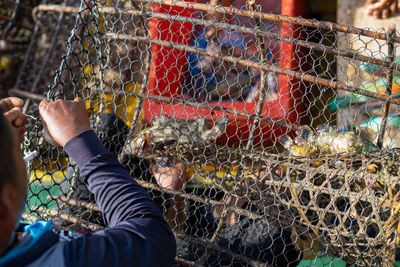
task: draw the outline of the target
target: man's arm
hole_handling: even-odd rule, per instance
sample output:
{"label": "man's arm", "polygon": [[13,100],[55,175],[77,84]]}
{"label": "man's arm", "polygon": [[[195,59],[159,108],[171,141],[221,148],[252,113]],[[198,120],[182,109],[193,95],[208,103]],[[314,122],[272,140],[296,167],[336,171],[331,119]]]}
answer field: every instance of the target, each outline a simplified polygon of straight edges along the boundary
{"label": "man's arm", "polygon": [[77,164],[81,174],[90,191],[94,193],[97,203],[102,210],[106,224],[110,227],[112,227],[125,220],[132,217],[141,218],[153,218],[164,222],[164,218],[158,208],[150,198],[143,188],[138,184],[120,164],[112,153],[107,152],[96,135],[92,130],[88,130],[71,139],[65,146],[64,149]]}
{"label": "man's arm", "polygon": [[66,266],[87,266],[91,265],[102,266],[171,266],[176,252],[176,244],[172,233],[161,213],[141,186],[136,183],[119,163],[111,153],[107,152],[93,131],[89,130],[86,110],[82,100],[78,99],[74,101],[67,101],[43,102],[40,107],[41,115],[50,136],[59,144],[63,146],[66,151],[78,165],[82,176],[90,191],[94,193],[97,203],[102,210],[105,221],[109,228],[84,237],[77,240],[56,246],[51,252],[45,253],[49,256],[55,257],[62,252]]}

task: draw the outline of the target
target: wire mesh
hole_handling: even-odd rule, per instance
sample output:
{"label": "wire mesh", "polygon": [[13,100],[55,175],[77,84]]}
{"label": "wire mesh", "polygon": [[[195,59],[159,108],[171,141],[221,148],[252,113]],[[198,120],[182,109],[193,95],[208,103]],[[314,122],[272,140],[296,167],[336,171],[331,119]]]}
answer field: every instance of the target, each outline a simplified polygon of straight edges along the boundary
{"label": "wire mesh", "polygon": [[115,0],[62,0],[43,2],[33,10],[36,25],[16,83],[11,93],[28,99],[24,108],[29,115],[29,130],[26,137],[25,150],[39,150],[39,157],[30,164],[29,193],[25,220],[52,219],[55,225],[78,232],[89,232],[104,228],[100,210],[83,182],[75,165],[62,150],[45,142],[36,104],[42,99],[70,99],[79,96],[84,98],[91,117],[91,125],[104,144],[145,188],[164,213],[178,240],[177,265],[232,266],[296,266],[300,260],[317,256],[334,257],[354,265],[388,265],[395,261],[400,240],[399,165],[399,69],[397,51],[400,38],[395,28],[374,30],[281,15],[280,0],[259,6],[254,1],[225,3],[160,0],[125,1]]}

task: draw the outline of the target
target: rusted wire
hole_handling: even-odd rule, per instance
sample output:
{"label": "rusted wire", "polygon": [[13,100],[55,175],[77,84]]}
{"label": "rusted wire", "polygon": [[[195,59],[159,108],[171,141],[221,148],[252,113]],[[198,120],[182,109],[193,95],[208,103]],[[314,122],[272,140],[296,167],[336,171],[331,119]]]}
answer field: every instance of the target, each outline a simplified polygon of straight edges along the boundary
{"label": "rusted wire", "polygon": [[41,101],[45,99],[47,99],[43,96],[38,94],[32,93],[25,91],[17,89],[10,89],[9,92],[10,95],[18,96],[20,97],[24,97],[37,101]]}
{"label": "rusted wire", "polygon": [[[160,4],[170,6],[182,7],[205,11],[210,12],[233,15],[252,17],[279,22],[284,22],[304,26],[312,27],[329,31],[335,31],[359,35],[383,40],[387,40],[387,37],[385,33],[363,29],[352,26],[339,24],[335,23],[295,17],[291,17],[283,15],[278,15],[259,12],[253,12],[232,7],[213,6],[209,4],[194,3],[190,2],[175,0],[140,0],[143,2],[148,2],[156,4]],[[78,12],[80,8],[72,7],[66,7],[64,8],[58,5],[39,5],[34,9],[33,14],[40,10],[45,11],[67,12],[74,13]],[[114,14],[121,14],[121,12],[114,8],[108,7],[101,7],[102,12]],[[395,43],[400,43],[400,37],[393,38]],[[128,14],[132,10],[126,10]]]}
{"label": "rusted wire", "polygon": [[55,210],[49,209],[42,207],[35,207],[37,208],[32,208],[33,211],[37,211],[37,212],[46,214],[51,216],[55,216],[59,217],[63,220],[78,224],[92,231],[96,231],[104,229],[105,228],[101,226],[96,224],[82,219],[72,215]]}
{"label": "rusted wire", "polygon": [[97,211],[98,212],[102,212],[100,208],[95,203],[91,203],[84,201],[81,200],[77,201],[77,200],[72,198],[68,198],[64,196],[49,196],[48,199],[51,200],[61,201],[63,203],[78,207],[83,207],[89,210]]}
{"label": "rusted wire", "polygon": [[[252,12],[247,10],[239,9],[232,7],[226,7],[218,6],[214,7],[209,4],[205,4],[189,2],[177,0],[140,0],[143,1],[170,6],[190,8],[198,10],[232,15],[245,16],[253,18],[254,17],[262,19],[269,20],[277,22],[284,22],[296,25],[304,26],[313,27],[320,29],[331,31],[335,31],[354,34],[362,36],[365,36],[377,39],[387,40],[386,34],[359,28],[352,26],[347,25],[343,25],[331,22],[319,21],[312,19],[306,19],[298,17],[291,17],[283,15],[277,15],[269,13],[256,12]],[[400,43],[400,37],[397,37],[393,40],[397,43]]]}
{"label": "rusted wire", "polygon": [[[257,117],[253,122],[245,149],[249,151],[252,144],[253,146],[253,142],[255,135],[257,129],[258,129],[260,121],[259,118],[261,116],[265,101],[266,97],[266,91],[270,89],[266,87],[267,77],[267,72],[261,68],[260,79],[259,96],[256,108],[255,113]],[[258,49],[260,54],[261,62],[261,66],[267,65],[267,57],[266,55],[267,51],[265,43],[265,39],[262,37],[258,37]],[[262,25],[262,20],[258,17],[254,16],[255,26],[258,32],[263,32]],[[251,12],[256,12],[255,0],[247,0],[247,4]]]}
{"label": "rusted wire", "polygon": [[230,56],[223,56],[203,49],[171,42],[152,39],[145,39],[147,38],[129,36],[121,34],[106,34],[106,37],[111,38],[129,40],[135,41],[148,42],[159,45],[189,52],[205,55],[225,61],[240,64],[244,66],[251,67],[279,74],[287,75],[288,77],[303,81],[321,85],[325,87],[328,87],[373,98],[387,102],[387,101],[391,101],[392,104],[400,105],[400,99],[385,95],[376,93],[350,86],[344,84],[333,80],[329,80],[300,72],[282,68],[274,65],[262,65],[258,62],[238,58]]}
{"label": "rusted wire", "polygon": [[[394,70],[393,68],[395,55],[395,50],[394,43],[393,41],[396,36],[396,29],[395,25],[394,25],[389,28],[388,34],[389,38],[387,39],[388,51],[388,59],[391,64],[391,66],[388,70],[386,77],[387,82],[386,83],[386,88],[385,93],[386,95],[391,97],[392,95],[393,76]],[[388,116],[391,102],[387,101],[384,106],[383,110],[383,114],[382,121],[378,137],[377,143],[377,147],[381,149],[382,147],[383,139],[386,127],[387,121]]]}
{"label": "rusted wire", "polygon": [[[357,60],[374,64],[385,67],[390,67],[390,62],[380,59],[363,55],[351,50],[339,49],[321,44],[287,37],[275,33],[256,30],[255,29],[221,22],[213,22],[213,27],[246,33],[265,38],[277,40],[320,51],[343,57],[353,60]],[[210,22],[195,18],[189,18],[177,15],[171,16],[163,13],[143,11],[122,9],[114,7],[101,7],[100,12],[110,14],[123,14],[137,16],[147,15],[155,18],[159,18],[173,21],[186,22],[190,22],[197,25],[208,26]],[[79,11],[77,7],[53,5],[40,5],[35,8],[35,12],[42,11],[54,11],[66,13],[75,13]],[[400,72],[400,65],[395,64],[394,68]],[[368,36],[374,39],[374,36]],[[372,33],[374,31],[368,31]],[[375,32],[377,34],[381,33]]]}

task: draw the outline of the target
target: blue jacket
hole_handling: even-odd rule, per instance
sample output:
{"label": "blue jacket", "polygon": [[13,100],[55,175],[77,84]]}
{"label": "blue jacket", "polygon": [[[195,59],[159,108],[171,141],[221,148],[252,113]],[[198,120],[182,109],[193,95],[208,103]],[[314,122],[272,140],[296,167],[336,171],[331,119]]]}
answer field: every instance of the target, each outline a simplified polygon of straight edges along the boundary
{"label": "blue jacket", "polygon": [[75,137],[68,142],[64,149],[77,164],[89,190],[94,193],[96,201],[102,210],[107,229],[92,233],[77,236],[65,231],[55,231],[51,223],[42,221],[24,227],[24,235],[21,243],[0,258],[0,266],[86,266],[90,267],[107,266],[172,266],[176,251],[176,244],[173,234],[161,213],[142,187],[133,180],[129,174],[119,163],[111,153],[107,152],[93,131],[87,131]]}

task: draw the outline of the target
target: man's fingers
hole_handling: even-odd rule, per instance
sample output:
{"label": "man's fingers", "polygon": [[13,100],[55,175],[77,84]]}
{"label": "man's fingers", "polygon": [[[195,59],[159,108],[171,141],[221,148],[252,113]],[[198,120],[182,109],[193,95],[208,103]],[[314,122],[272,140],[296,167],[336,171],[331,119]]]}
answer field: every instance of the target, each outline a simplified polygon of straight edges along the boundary
{"label": "man's fingers", "polygon": [[391,4],[392,0],[381,0],[377,2],[372,4],[370,4],[366,7],[373,10],[377,10],[382,9],[389,6]]}
{"label": "man's fingers", "polygon": [[74,100],[74,102],[83,102],[83,99],[80,97],[76,97]]}
{"label": "man's fingers", "polygon": [[376,17],[374,18],[381,19],[382,17],[382,12],[380,10],[376,10],[372,12],[372,16]]}
{"label": "man's fingers", "polygon": [[50,102],[47,100],[45,99],[41,101],[39,105],[39,109],[42,109],[46,107]]}
{"label": "man's fingers", "polygon": [[19,107],[15,107],[10,110],[4,113],[4,115],[8,121],[12,124],[13,124],[13,123],[17,118],[18,120],[18,117],[22,115],[22,112],[20,108]]}
{"label": "man's fingers", "polygon": [[21,109],[19,107],[15,107],[10,110],[4,113],[4,115],[10,123],[16,127],[20,127],[25,125],[27,121],[27,119],[26,115],[22,113]]}
{"label": "man's fingers", "polygon": [[26,126],[24,125],[25,126],[17,127],[17,130],[19,134],[20,138],[20,140],[21,144],[24,140],[24,135],[26,131]]}
{"label": "man's fingers", "polygon": [[10,110],[15,107],[22,107],[24,103],[23,100],[17,97],[10,97],[0,100],[0,112],[6,112]]}
{"label": "man's fingers", "polygon": [[24,125],[25,126],[16,127],[19,133],[23,135],[24,134],[26,130],[26,126]]}
{"label": "man's fingers", "polygon": [[386,8],[382,10],[382,18],[385,19],[390,17],[390,9],[388,8]]}
{"label": "man's fingers", "polygon": [[45,99],[46,100],[42,100],[39,105],[39,112],[42,117],[45,112],[46,114],[46,112],[48,108],[49,103],[50,103],[49,101]]}
{"label": "man's fingers", "polygon": [[27,121],[27,118],[25,114],[21,112],[20,116],[18,118],[13,121],[13,125],[16,127],[18,127],[25,126]]}
{"label": "man's fingers", "polygon": [[392,16],[396,15],[396,14],[398,11],[398,2],[396,1],[392,1],[394,2],[390,5],[390,9]]}

